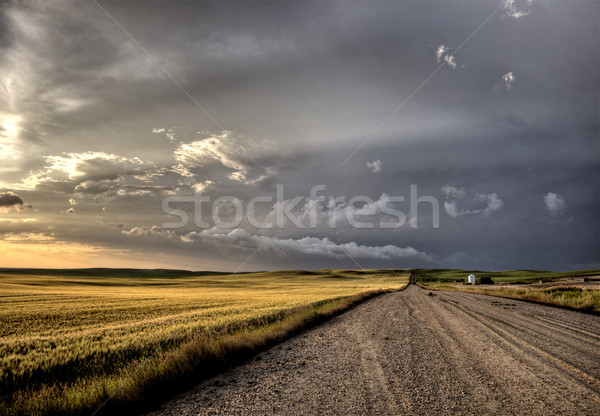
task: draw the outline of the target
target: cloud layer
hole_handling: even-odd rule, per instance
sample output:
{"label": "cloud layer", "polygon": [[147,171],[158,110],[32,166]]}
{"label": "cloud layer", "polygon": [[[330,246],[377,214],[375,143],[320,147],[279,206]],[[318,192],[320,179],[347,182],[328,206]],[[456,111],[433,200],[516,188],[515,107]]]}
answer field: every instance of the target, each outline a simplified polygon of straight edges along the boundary
{"label": "cloud layer", "polygon": [[[375,5],[361,2],[182,2],[175,7],[168,2],[107,2],[105,8],[169,74],[170,78],[98,9],[77,1],[24,0],[0,5],[0,195],[0,235],[10,235],[11,256],[19,256],[15,236],[53,236],[44,247],[51,253],[51,243],[72,254],[78,246],[88,261],[105,254],[100,264],[113,264],[123,251],[134,264],[234,270],[254,248],[261,248],[247,268],[356,267],[342,253],[354,252],[372,267],[430,267],[429,257],[455,267],[555,269],[599,262],[597,251],[598,161],[598,64],[600,51],[596,4],[510,0],[470,3],[436,2],[434,10],[425,2],[382,2]],[[306,230],[285,219],[282,227],[265,230],[243,221],[232,236],[222,232],[186,243],[182,238],[206,231],[193,225],[166,230],[160,226],[174,219],[161,209],[164,197],[191,196],[197,191],[213,200],[222,196],[236,197],[245,204],[255,196],[273,197],[272,202],[256,204],[257,219],[272,222],[288,208],[306,225],[315,217],[316,227]],[[418,185],[419,214],[410,215],[410,185]],[[75,264],[77,258],[44,256],[45,263]],[[307,197],[315,185],[326,185],[325,199]],[[434,227],[435,207],[430,198],[437,199],[441,212],[439,228]],[[355,226],[367,220],[391,227],[363,228]],[[194,219],[192,203],[174,204]],[[34,245],[31,239],[17,243],[30,255]],[[383,209],[401,209],[405,218],[387,212]],[[199,219],[208,220],[211,207],[207,206]],[[225,219],[231,213],[226,203],[221,205]],[[278,185],[285,191],[277,203]]]}
{"label": "cloud layer", "polygon": [[377,246],[370,246],[360,245],[355,242],[337,244],[327,238],[304,237],[299,239],[284,239],[261,235],[252,235],[243,229],[225,230],[215,228],[199,232],[193,232],[181,237],[185,242],[203,241],[215,241],[232,245],[241,245],[248,249],[259,249],[277,253],[327,256],[337,258],[347,257],[361,259],[389,260],[394,259],[413,259],[433,261],[431,257],[424,252],[420,252],[411,247],[401,248],[393,245]]}

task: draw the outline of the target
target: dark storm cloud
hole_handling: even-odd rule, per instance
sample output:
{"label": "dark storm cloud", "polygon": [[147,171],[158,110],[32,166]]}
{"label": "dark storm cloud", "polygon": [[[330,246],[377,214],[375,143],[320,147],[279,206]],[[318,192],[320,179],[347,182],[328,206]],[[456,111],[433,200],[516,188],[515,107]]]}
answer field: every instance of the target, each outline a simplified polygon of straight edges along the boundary
{"label": "dark storm cloud", "polygon": [[5,209],[10,208],[15,208],[19,209],[24,207],[24,203],[22,198],[16,194],[12,192],[8,192],[4,193],[0,193],[0,207]]}
{"label": "dark storm cloud", "polygon": [[[562,268],[599,261],[596,249],[598,192],[599,74],[598,5],[587,2],[532,1],[446,2],[101,2],[108,12],[227,132],[213,122],[150,59],[93,4],[70,2],[28,2],[3,5],[0,35],[2,81],[0,158],[11,170],[0,170],[3,187],[18,191],[56,222],[60,238],[116,247],[143,247],[186,256],[192,265],[199,252],[225,250],[232,262],[244,260],[243,244],[287,245],[287,250],[258,252],[256,267],[331,267],[331,259],[309,255],[304,243],[337,249],[351,243],[375,252],[386,246],[413,247],[422,257],[364,258],[365,267],[446,264],[453,266],[492,268]],[[202,237],[202,231],[193,227],[167,232],[159,226],[170,219],[161,209],[162,197],[204,191],[212,198],[227,194],[245,201],[256,195],[275,195],[275,184],[285,184],[286,197],[306,196],[312,186],[324,183],[332,196],[367,195],[377,201],[383,194],[408,196],[411,183],[419,186],[419,194],[438,197],[441,213],[439,230],[432,227],[430,207],[423,205],[418,228],[366,231],[349,227],[258,231],[244,224],[248,236],[219,249],[220,240],[182,242],[184,235]],[[342,167],[342,162],[436,69],[441,44],[440,64],[446,56],[457,65],[446,65]],[[506,5],[457,54],[452,53],[501,4]],[[63,216],[64,201],[74,197],[78,202],[76,215]],[[461,199],[441,191],[446,184],[465,191]],[[340,260],[339,266],[356,267],[349,260]]]}

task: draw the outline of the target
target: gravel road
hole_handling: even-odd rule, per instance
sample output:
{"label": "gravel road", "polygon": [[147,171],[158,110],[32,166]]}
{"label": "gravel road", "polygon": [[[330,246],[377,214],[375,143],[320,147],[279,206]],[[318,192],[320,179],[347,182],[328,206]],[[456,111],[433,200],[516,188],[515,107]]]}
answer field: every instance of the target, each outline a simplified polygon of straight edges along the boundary
{"label": "gravel road", "polygon": [[378,297],[362,304],[316,328],[260,354],[249,362],[201,384],[192,390],[165,404],[151,415],[252,414],[390,414],[413,415],[447,414],[492,415],[600,415],[600,317],[535,304],[480,295],[449,292],[430,292],[411,284],[406,290]]}

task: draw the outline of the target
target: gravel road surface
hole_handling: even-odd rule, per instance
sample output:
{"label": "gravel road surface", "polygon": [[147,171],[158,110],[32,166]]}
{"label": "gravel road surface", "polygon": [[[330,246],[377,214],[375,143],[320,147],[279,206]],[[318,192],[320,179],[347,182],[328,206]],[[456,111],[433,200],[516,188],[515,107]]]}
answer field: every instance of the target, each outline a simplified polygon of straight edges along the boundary
{"label": "gravel road surface", "polygon": [[260,354],[249,362],[201,384],[192,390],[165,404],[151,415],[257,414],[319,414],[426,415],[437,414],[460,415],[600,415],[600,317],[551,307],[487,296],[452,292],[430,292],[411,284],[406,290],[381,296],[364,303],[316,328]]}

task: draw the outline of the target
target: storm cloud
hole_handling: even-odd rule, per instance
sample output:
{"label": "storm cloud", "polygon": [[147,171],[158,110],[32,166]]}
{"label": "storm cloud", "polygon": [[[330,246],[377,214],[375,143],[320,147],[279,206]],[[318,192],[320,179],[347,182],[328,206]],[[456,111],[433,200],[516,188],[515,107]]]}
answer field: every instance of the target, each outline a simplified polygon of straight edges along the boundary
{"label": "storm cloud", "polygon": [[0,212],[7,212],[12,209],[19,211],[32,207],[29,205],[25,205],[23,199],[15,193],[11,192],[7,192],[3,193],[0,193]]}
{"label": "storm cloud", "polygon": [[[92,3],[63,0],[54,2],[30,1],[2,3],[0,37],[0,228],[7,250],[19,241],[33,244],[36,236],[52,236],[53,256],[69,265],[78,246],[91,262],[234,270],[242,263],[250,269],[338,267],[356,267],[349,257],[360,258],[366,267],[450,267],[567,269],[600,264],[597,248],[600,162],[599,135],[600,47],[597,5],[584,1],[488,0],[475,3],[454,2],[101,2],[106,14]],[[220,230],[211,219],[212,202],[221,197],[237,198],[246,210],[253,197],[263,198],[254,205],[256,217],[268,223],[300,197],[294,213],[306,224],[314,212],[315,227],[301,228],[286,220],[282,227],[258,228],[245,219],[230,230]],[[188,201],[174,204],[191,219],[181,228],[166,229],[161,225],[177,219],[162,209],[165,198],[190,198],[199,193],[209,199],[198,218],[209,225],[204,228],[195,225],[196,207]],[[384,225],[402,217],[403,226],[366,228],[352,226],[347,216]],[[231,204],[223,203],[219,208],[225,217],[234,215]],[[23,219],[24,200],[36,207]],[[316,185],[325,187],[317,196],[309,196]],[[385,214],[381,208],[402,212],[402,216]],[[253,250],[258,250],[249,263],[243,263]],[[410,190],[419,188],[414,201]]]}

